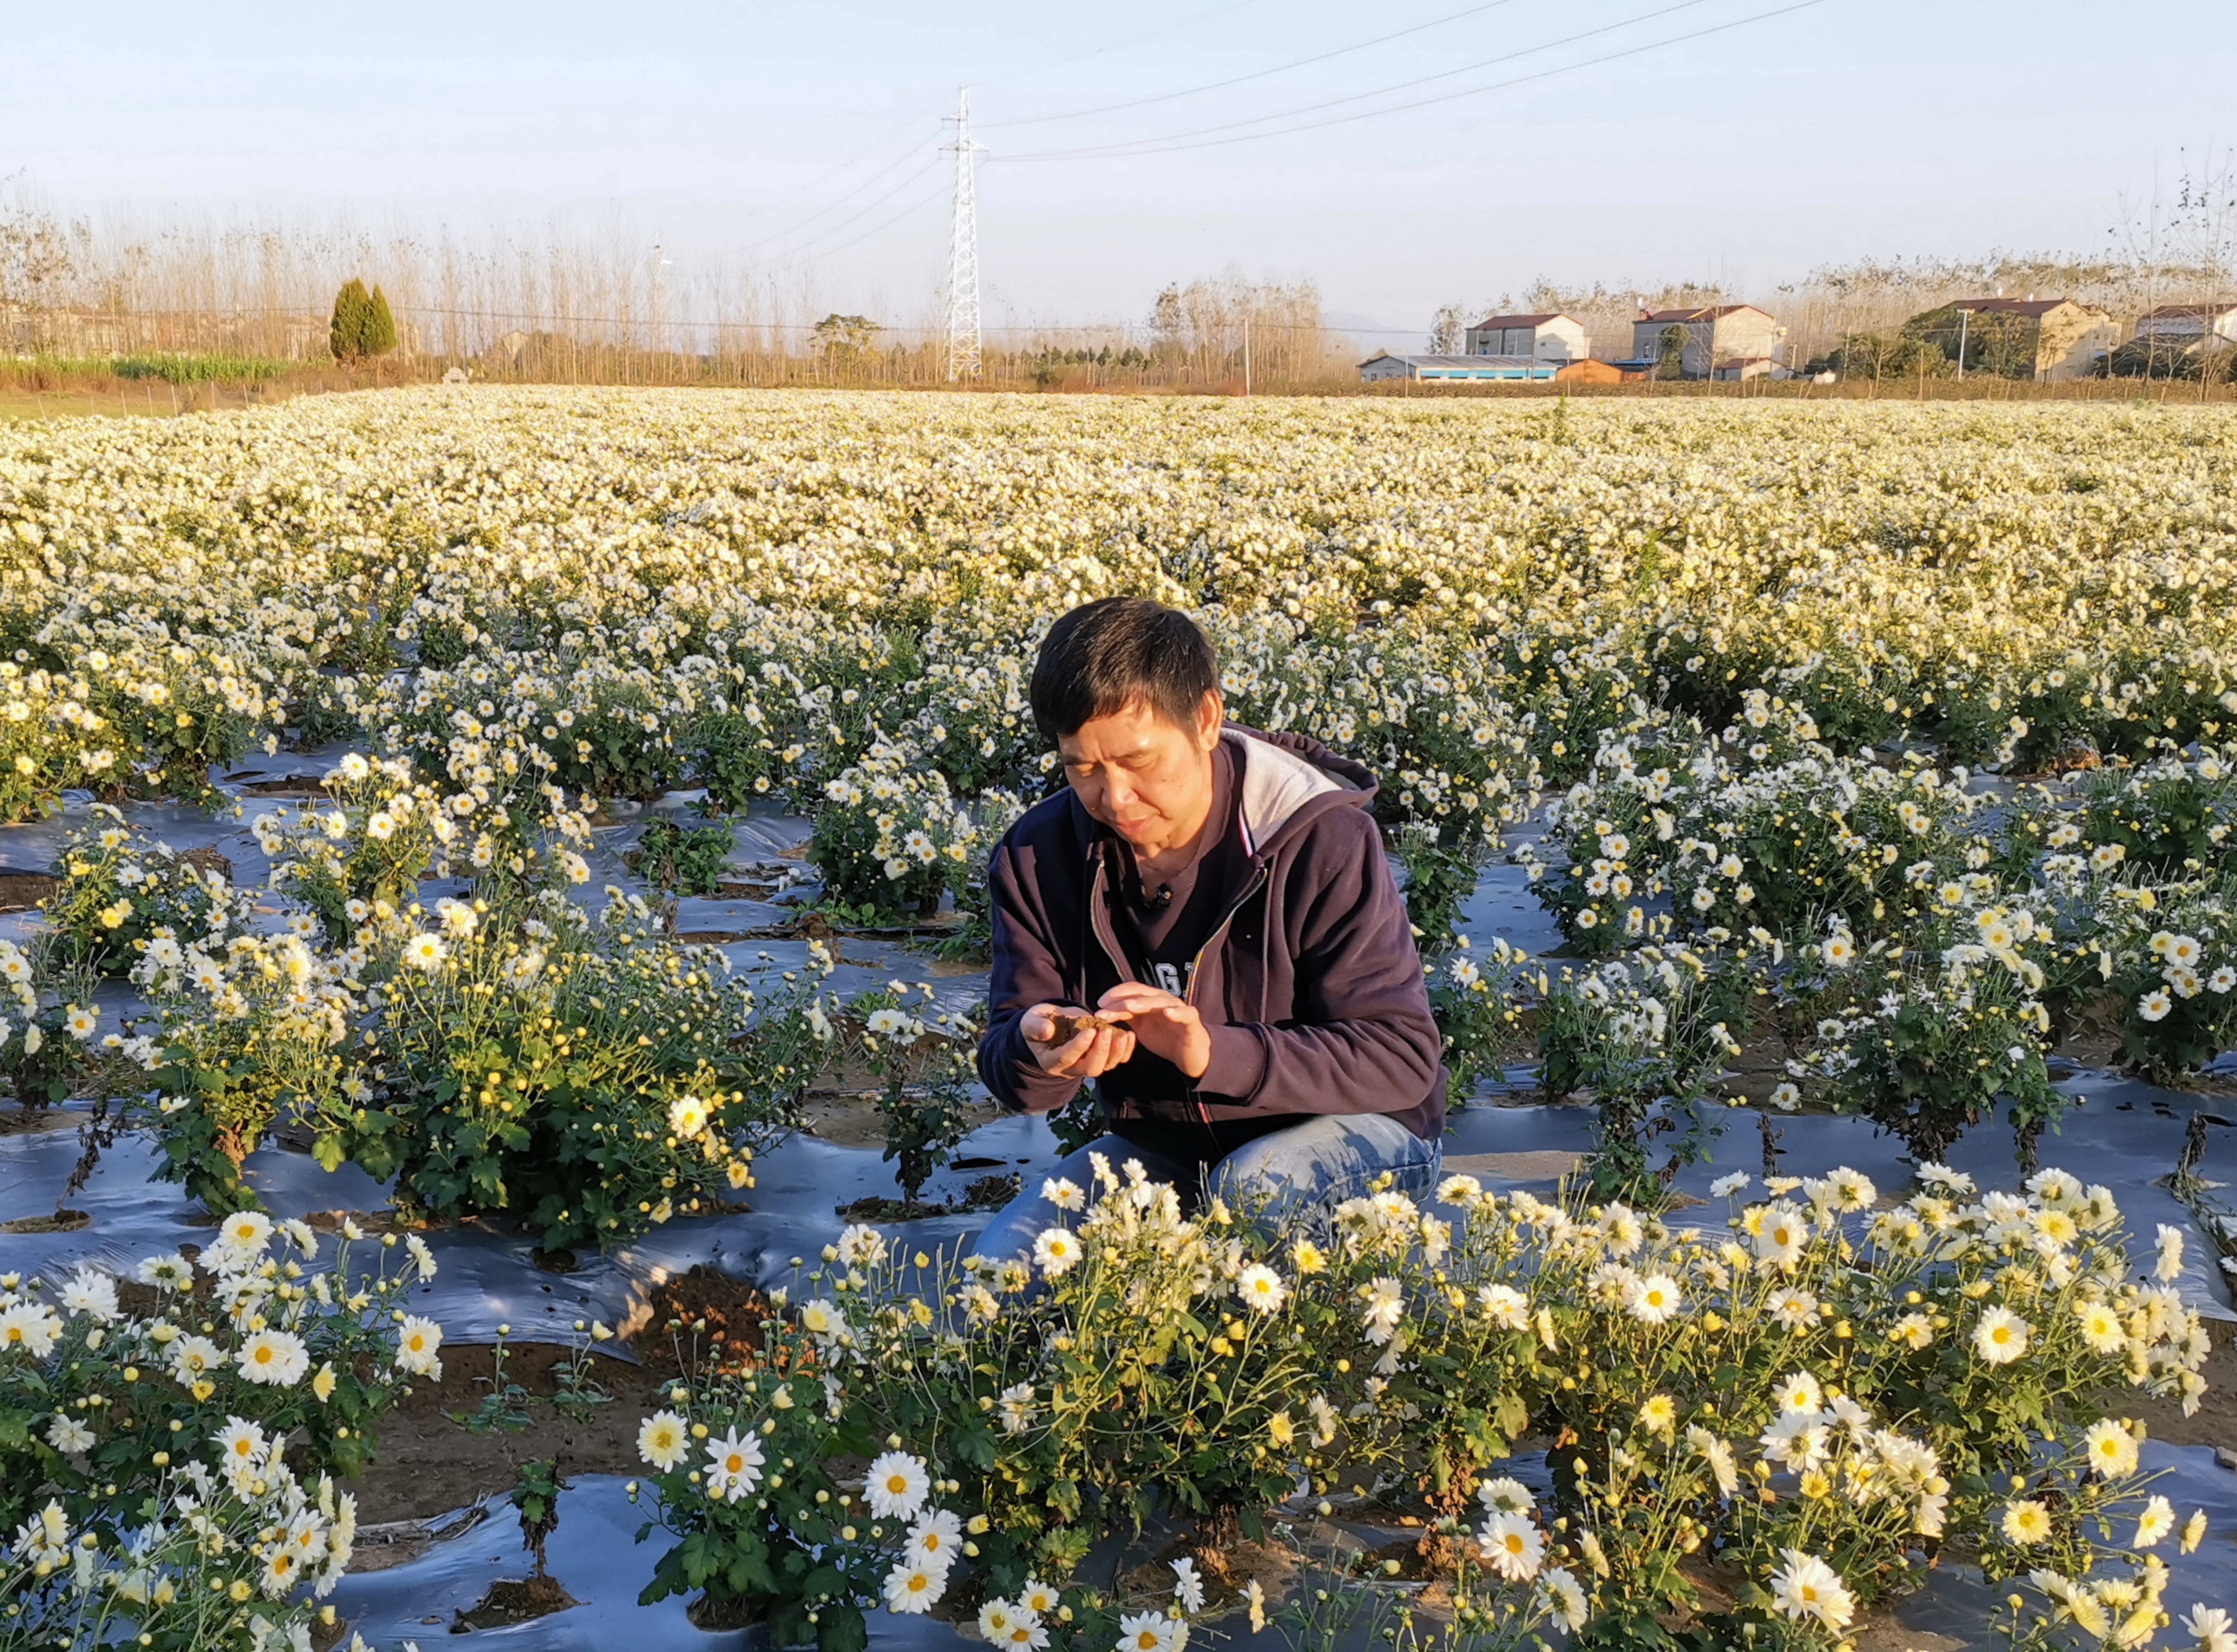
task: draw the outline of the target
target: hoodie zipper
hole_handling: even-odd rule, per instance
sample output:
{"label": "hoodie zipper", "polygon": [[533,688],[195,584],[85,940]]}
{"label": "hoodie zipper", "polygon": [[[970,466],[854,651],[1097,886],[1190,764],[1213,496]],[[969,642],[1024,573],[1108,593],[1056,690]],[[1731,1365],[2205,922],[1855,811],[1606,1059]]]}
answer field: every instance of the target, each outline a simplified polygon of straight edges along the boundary
{"label": "hoodie zipper", "polygon": [[[1238,895],[1224,909],[1215,928],[1191,958],[1183,1001],[1197,1008],[1196,991],[1204,956],[1223,942],[1238,912],[1267,885],[1268,878],[1267,861],[1261,856],[1254,858],[1252,876]],[[1130,963],[1108,928],[1105,899],[1106,863],[1099,844],[1092,854],[1094,873],[1089,896],[1089,926],[1098,942],[1123,980],[1132,981],[1138,980]],[[1191,1097],[1198,1120],[1208,1127],[1212,1124],[1207,1106],[1194,1097],[1195,1085],[1191,1083]],[[1081,982],[1084,1002],[1086,981]]]}
{"label": "hoodie zipper", "polygon": [[[1216,946],[1222,943],[1232,922],[1243,907],[1266,885],[1268,876],[1265,861],[1259,857],[1253,862],[1253,874],[1241,893],[1232,901],[1207,939],[1192,957],[1183,1001],[1194,1008],[1204,957]],[[1208,1127],[1211,1125],[1207,1106],[1199,1100],[1193,1100],[1200,1121]],[[1197,1093],[1193,1080],[1191,1087],[1192,1099]]]}

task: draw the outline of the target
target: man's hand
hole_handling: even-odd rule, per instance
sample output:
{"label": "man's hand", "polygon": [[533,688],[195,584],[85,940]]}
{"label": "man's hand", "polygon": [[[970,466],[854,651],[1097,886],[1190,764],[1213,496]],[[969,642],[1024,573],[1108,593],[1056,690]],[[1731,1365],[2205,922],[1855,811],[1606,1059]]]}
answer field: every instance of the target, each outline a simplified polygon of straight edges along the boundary
{"label": "man's hand", "polygon": [[1041,1070],[1061,1078],[1092,1079],[1129,1061],[1136,1047],[1136,1035],[1128,1027],[1092,1022],[1066,1040],[1059,1042],[1059,1017],[1085,1017],[1087,1013],[1071,1007],[1039,1003],[1026,1009],[1020,1021],[1020,1033]]}
{"label": "man's hand", "polygon": [[1125,1020],[1141,1047],[1169,1061],[1190,1080],[1200,1079],[1210,1067],[1211,1041],[1198,1008],[1177,996],[1142,983],[1129,982],[1118,985],[1105,994],[1098,1004],[1098,1013],[1110,1018]]}

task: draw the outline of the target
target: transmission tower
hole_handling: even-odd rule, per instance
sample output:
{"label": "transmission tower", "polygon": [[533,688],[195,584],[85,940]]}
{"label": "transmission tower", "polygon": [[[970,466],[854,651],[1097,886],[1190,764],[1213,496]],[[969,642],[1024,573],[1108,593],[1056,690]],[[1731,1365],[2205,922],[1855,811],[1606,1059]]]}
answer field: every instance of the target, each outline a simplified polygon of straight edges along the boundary
{"label": "transmission tower", "polygon": [[973,142],[970,135],[967,88],[960,94],[954,142],[947,147],[956,155],[951,234],[951,254],[947,287],[947,380],[951,382],[980,376],[981,358],[975,188],[975,155],[985,149]]}

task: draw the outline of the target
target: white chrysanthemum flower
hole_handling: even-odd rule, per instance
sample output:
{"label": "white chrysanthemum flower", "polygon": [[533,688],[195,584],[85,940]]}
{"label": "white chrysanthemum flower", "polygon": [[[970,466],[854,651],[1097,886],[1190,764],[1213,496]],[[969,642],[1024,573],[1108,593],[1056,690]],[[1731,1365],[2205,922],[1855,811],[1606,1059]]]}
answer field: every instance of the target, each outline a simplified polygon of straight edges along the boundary
{"label": "white chrysanthemum flower", "polygon": [[1784,1564],[1771,1577],[1773,1604],[1781,1614],[1796,1621],[1811,1620],[1835,1632],[1845,1629],[1854,1617],[1854,1598],[1835,1571],[1822,1560],[1793,1549],[1782,1550]]}
{"label": "white chrysanthemum flower", "polygon": [[1271,1313],[1280,1309],[1288,1298],[1288,1286],[1270,1267],[1262,1264],[1250,1264],[1238,1272],[1234,1283],[1235,1292],[1241,1300],[1259,1313]]}
{"label": "white chrysanthemum flower", "polygon": [[256,1384],[282,1387],[292,1386],[309,1371],[308,1350],[298,1335],[283,1330],[268,1329],[254,1333],[243,1341],[235,1359],[243,1378]]}
{"label": "white chrysanthemum flower", "polygon": [[262,1428],[255,1423],[233,1416],[213,1438],[227,1471],[237,1477],[253,1475],[264,1463],[268,1440]]}
{"label": "white chrysanthemum flower", "polygon": [[71,1556],[70,1536],[66,1512],[58,1501],[50,1499],[41,1511],[19,1527],[14,1537],[14,1552],[32,1567],[53,1569],[67,1565]]}
{"label": "white chrysanthemum flower", "polygon": [[274,1230],[271,1218],[261,1211],[248,1210],[229,1213],[220,1224],[220,1238],[212,1259],[216,1265],[229,1272],[244,1272],[266,1251]]}
{"label": "white chrysanthemum flower", "polygon": [[403,957],[406,964],[431,974],[441,968],[449,959],[449,948],[440,936],[423,930],[412,935],[405,944]]}
{"label": "white chrysanthemum flower", "polygon": [[1521,1331],[1528,1329],[1530,1322],[1528,1300],[1523,1292],[1513,1286],[1501,1283],[1480,1286],[1477,1292],[1478,1305],[1493,1323],[1506,1330]]}
{"label": "white chrysanthemum flower", "polygon": [[2016,1546],[2032,1547],[2049,1541],[2053,1533],[2054,1527],[2049,1508],[2038,1499],[2016,1498],[2007,1503],[2001,1518],[2001,1529],[2005,1538]]}
{"label": "white chrysanthemum flower", "polygon": [[750,1493],[759,1485],[764,1457],[759,1442],[750,1431],[742,1437],[733,1426],[722,1438],[709,1440],[703,1483],[708,1496],[712,1501],[737,1502]]}
{"label": "white chrysanthemum flower", "polygon": [[1491,1566],[1505,1581],[1516,1583],[1530,1581],[1536,1574],[1543,1560],[1546,1539],[1535,1524],[1524,1515],[1501,1512],[1490,1515],[1477,1532],[1477,1541],[1485,1552]]}
{"label": "white chrysanthemum flower", "polygon": [[1986,1363],[1995,1366],[2008,1364],[2025,1355],[2033,1327],[2025,1319],[1999,1305],[1984,1311],[1976,1325],[1972,1338],[1975,1351]]}
{"label": "white chrysanthemum flower", "polygon": [[1640,1278],[1632,1285],[1626,1305],[1632,1317],[1652,1326],[1665,1324],[1681,1310],[1684,1298],[1676,1280],[1667,1273],[1658,1272]]}
{"label": "white chrysanthemum flower", "polygon": [[2157,1224],[2155,1278],[2162,1284],[2171,1283],[2181,1277],[2185,1241],[2182,1231],[2167,1224]]}
{"label": "white chrysanthemum flower", "polygon": [[2125,1422],[2106,1417],[2091,1425],[2084,1433],[2083,1454],[2091,1470],[2102,1478],[2109,1480],[2125,1478],[2135,1471],[2140,1454],[2138,1441]]}
{"label": "white chrysanthemum flower", "polygon": [[928,1611],[943,1596],[948,1574],[947,1567],[931,1568],[903,1563],[894,1567],[884,1581],[882,1591],[888,1609],[897,1615],[919,1615]]}
{"label": "white chrysanthemum flower", "polygon": [[846,1340],[852,1328],[836,1304],[828,1298],[815,1298],[802,1305],[799,1314],[801,1326],[827,1348]]}
{"label": "white chrysanthemum flower", "polygon": [[1785,1412],[1778,1417],[1759,1437],[1765,1458],[1792,1472],[1801,1473],[1818,1466],[1825,1457],[1828,1445],[1827,1417],[1825,1413]]}
{"label": "white chrysanthemum flower", "polygon": [[689,1449],[689,1430],[683,1417],[672,1411],[661,1410],[643,1420],[637,1440],[642,1460],[663,1472],[672,1470],[683,1460]]}
{"label": "white chrysanthemum flower", "polygon": [[1396,1278],[1378,1276],[1358,1289],[1363,1303],[1363,1329],[1369,1342],[1379,1346],[1389,1343],[1404,1312],[1405,1303],[1402,1284]]}
{"label": "white chrysanthemum flower", "polygon": [[1795,1412],[1814,1414],[1825,1408],[1825,1397],[1818,1379],[1808,1372],[1796,1372],[1785,1377],[1773,1385],[1772,1397],[1775,1409],[1781,1413]]}
{"label": "white chrysanthemum flower", "polygon": [[1059,1277],[1078,1264],[1083,1253],[1081,1244],[1077,1235],[1061,1226],[1053,1226],[1042,1231],[1036,1239],[1033,1249],[1034,1259],[1046,1278],[1053,1279]]}
{"label": "white chrysanthemum flower", "polygon": [[224,1351],[216,1343],[203,1336],[189,1334],[180,1337],[169,1345],[170,1369],[175,1380],[183,1387],[192,1388],[196,1383],[211,1378],[226,1362]]}
{"label": "white chrysanthemum flower", "polygon": [[1173,1592],[1177,1604],[1182,1611],[1192,1615],[1202,1611],[1205,1598],[1203,1583],[1193,1558],[1184,1556],[1170,1563],[1175,1579]]}
{"label": "white chrysanthemum flower", "polygon": [[418,1315],[406,1315],[398,1327],[397,1365],[415,1375],[438,1379],[443,1371],[439,1351],[444,1337],[439,1323]]}
{"label": "white chrysanthemum flower", "polygon": [[2194,1638],[2197,1652],[2237,1652],[2237,1629],[2227,1609],[2208,1606],[2201,1602],[2181,1620],[2185,1631]]}
{"label": "white chrysanthemum flower", "polygon": [[962,1552],[963,1529],[960,1517],[952,1510],[933,1509],[923,1511],[909,1528],[903,1558],[910,1563],[944,1569],[954,1563]]}
{"label": "white chrysanthemum flower", "polygon": [[865,1479],[865,1496],[873,1515],[879,1518],[914,1520],[929,1490],[930,1480],[923,1459],[905,1452],[892,1450],[880,1456],[871,1464]]}
{"label": "white chrysanthemum flower", "polygon": [[2109,1304],[2101,1301],[2082,1301],[2075,1304],[2075,1312],[2084,1340],[2095,1352],[2118,1356],[2125,1351],[2129,1340],[2120,1315]]}
{"label": "white chrysanthemum flower", "polygon": [[2154,1494],[2139,1517],[2131,1547],[2140,1550],[2151,1550],[2174,1530],[2175,1519],[2172,1505],[2164,1495]]}
{"label": "white chrysanthemum flower", "polygon": [[1182,1652],[1186,1638],[1186,1625],[1181,1620],[1155,1612],[1123,1614],[1113,1652]]}
{"label": "white chrysanthemum flower", "polygon": [[1480,1483],[1476,1493],[1477,1500],[1488,1514],[1528,1514],[1534,1508],[1534,1500],[1527,1487],[1512,1477],[1488,1477]]}
{"label": "white chrysanthemum flower", "polygon": [[118,1315],[118,1304],[115,1282],[110,1277],[83,1265],[61,1289],[58,1298],[65,1310],[73,1316],[82,1315],[102,1325],[113,1322]]}
{"label": "white chrysanthemum flower", "polygon": [[86,1451],[94,1445],[96,1437],[93,1431],[66,1414],[57,1412],[51,1420],[45,1432],[46,1442],[57,1452],[71,1455]]}
{"label": "white chrysanthemum flower", "polygon": [[1587,1596],[1574,1575],[1564,1567],[1547,1568],[1538,1581],[1537,1597],[1553,1621],[1564,1630],[1574,1633],[1583,1627],[1588,1610]]}

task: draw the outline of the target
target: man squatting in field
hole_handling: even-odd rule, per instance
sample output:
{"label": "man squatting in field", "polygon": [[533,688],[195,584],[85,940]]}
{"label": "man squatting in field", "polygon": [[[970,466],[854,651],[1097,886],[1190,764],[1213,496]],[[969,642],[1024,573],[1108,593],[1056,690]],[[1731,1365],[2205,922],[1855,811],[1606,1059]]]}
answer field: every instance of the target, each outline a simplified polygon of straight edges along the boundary
{"label": "man squatting in field", "polygon": [[[1188,616],[1144,599],[1112,598],[1075,608],[1055,622],[1041,647],[1029,687],[1034,720],[1060,756],[1069,787],[1030,809],[993,852],[991,1017],[977,1053],[980,1077],[1004,1107],[1040,1115],[1062,1108],[1092,1080],[1106,1135],[1063,1160],[1053,1173],[1096,1194],[1089,1155],[1140,1161],[1152,1180],[1173,1183],[1191,1208],[1207,1193],[1275,1220],[1359,1194],[1386,1171],[1401,1191],[1424,1196],[1439,1170],[1446,1081],[1421,963],[1371,810],[1377,784],[1370,772],[1307,737],[1263,733],[1225,722],[1214,649]],[[1029,1257],[1042,1230],[1071,1219],[1031,1188],[995,1217],[973,1248],[988,1261]]]}

